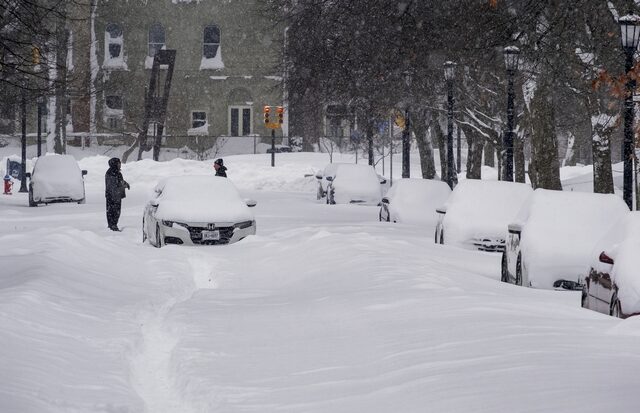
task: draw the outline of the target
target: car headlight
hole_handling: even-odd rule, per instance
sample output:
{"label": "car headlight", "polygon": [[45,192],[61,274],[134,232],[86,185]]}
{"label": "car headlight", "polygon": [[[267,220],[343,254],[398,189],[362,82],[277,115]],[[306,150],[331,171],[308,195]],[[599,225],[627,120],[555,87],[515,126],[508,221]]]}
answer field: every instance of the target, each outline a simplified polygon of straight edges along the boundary
{"label": "car headlight", "polygon": [[242,229],[248,228],[252,226],[253,226],[255,221],[245,221],[234,224],[234,226],[235,228]]}

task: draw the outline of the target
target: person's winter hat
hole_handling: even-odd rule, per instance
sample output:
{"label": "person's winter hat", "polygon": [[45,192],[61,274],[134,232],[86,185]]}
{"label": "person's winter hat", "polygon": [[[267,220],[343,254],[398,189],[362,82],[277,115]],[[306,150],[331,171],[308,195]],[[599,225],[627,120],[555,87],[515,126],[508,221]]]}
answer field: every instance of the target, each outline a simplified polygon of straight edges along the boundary
{"label": "person's winter hat", "polygon": [[109,167],[114,168],[120,165],[121,163],[120,159],[116,157],[112,158],[108,161],[108,163]]}
{"label": "person's winter hat", "polygon": [[215,160],[214,163],[215,164],[222,166],[223,166],[223,159],[219,158]]}

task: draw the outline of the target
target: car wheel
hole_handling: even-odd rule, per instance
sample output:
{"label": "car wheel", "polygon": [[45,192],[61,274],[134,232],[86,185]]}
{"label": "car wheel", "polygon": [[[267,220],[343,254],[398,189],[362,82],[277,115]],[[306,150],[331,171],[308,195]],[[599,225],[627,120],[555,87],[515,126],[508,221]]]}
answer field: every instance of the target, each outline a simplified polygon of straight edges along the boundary
{"label": "car wheel", "polygon": [[380,209],[379,214],[379,221],[381,222],[383,221],[382,216],[382,212]]}
{"label": "car wheel", "polygon": [[156,245],[154,245],[158,248],[161,248],[162,246],[162,238],[160,232],[160,228],[158,224],[156,226],[156,241],[155,239]]}
{"label": "car wheel", "polygon": [[86,198],[83,198],[76,203],[80,204],[85,204],[86,202]]}
{"label": "car wheel", "polygon": [[440,233],[440,237],[439,242],[440,244],[444,244],[444,229],[441,229]]}
{"label": "car wheel", "polygon": [[36,207],[37,205],[33,198],[33,189],[30,185],[29,190],[28,196],[29,198],[29,207]]}
{"label": "car wheel", "polygon": [[331,188],[331,189],[327,194],[327,198],[328,204],[335,205],[335,200],[334,198],[335,192],[333,188]]}
{"label": "car wheel", "polygon": [[507,259],[506,252],[503,252],[502,256],[501,265],[501,281],[507,283],[509,282],[509,276],[508,272]]}
{"label": "car wheel", "polygon": [[622,318],[622,314],[620,302],[615,295],[612,300],[612,303],[610,309],[610,315],[617,318]]}
{"label": "car wheel", "polygon": [[145,221],[143,217],[142,224],[142,243],[145,243],[147,239],[147,235],[145,229]]}
{"label": "car wheel", "polygon": [[517,258],[516,267],[516,277],[515,284],[521,286],[523,285],[522,267],[522,263],[521,254],[519,254]]}

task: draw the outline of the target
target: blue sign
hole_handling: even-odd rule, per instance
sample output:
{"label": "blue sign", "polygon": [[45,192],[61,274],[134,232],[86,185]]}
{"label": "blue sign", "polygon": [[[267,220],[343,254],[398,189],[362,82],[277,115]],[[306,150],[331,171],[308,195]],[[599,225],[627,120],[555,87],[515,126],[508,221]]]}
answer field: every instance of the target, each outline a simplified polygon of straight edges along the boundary
{"label": "blue sign", "polygon": [[12,177],[17,180],[21,180],[22,178],[21,174],[22,172],[22,163],[18,161],[14,161],[9,159],[7,159],[6,173]]}

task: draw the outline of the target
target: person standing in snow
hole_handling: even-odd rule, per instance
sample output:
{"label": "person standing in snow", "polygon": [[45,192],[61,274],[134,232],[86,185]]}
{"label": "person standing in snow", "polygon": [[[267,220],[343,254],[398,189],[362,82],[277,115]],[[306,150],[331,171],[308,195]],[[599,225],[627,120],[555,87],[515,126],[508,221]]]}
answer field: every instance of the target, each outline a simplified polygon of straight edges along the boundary
{"label": "person standing in snow", "polygon": [[227,168],[224,166],[222,158],[218,158],[214,163],[214,167],[215,171],[216,171],[215,176],[225,177],[226,179],[227,175],[226,172]]}
{"label": "person standing in snow", "polygon": [[112,158],[108,161],[109,167],[105,175],[106,216],[109,229],[119,232],[118,223],[121,211],[121,200],[126,197],[125,189],[130,189],[130,185],[124,180],[120,171],[121,169],[121,162],[119,158]]}

